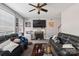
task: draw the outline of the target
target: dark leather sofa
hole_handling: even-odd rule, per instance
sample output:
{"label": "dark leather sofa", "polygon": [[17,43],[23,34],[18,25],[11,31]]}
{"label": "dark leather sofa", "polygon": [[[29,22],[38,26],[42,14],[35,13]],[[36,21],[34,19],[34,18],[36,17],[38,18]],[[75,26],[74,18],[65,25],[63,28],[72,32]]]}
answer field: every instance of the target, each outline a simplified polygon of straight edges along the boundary
{"label": "dark leather sofa", "polygon": [[23,50],[21,46],[19,46],[15,48],[12,52],[6,51],[0,51],[0,56],[20,56],[22,54]]}
{"label": "dark leather sofa", "polygon": [[6,35],[4,36],[0,36],[0,44],[7,40],[8,40],[9,36],[10,35]]}
{"label": "dark leather sofa", "polygon": [[[23,47],[20,45],[14,49],[11,53],[8,51],[4,51],[0,50],[0,55],[3,56],[20,56],[21,55],[23,51]],[[18,37],[18,35],[14,33],[14,34],[7,35],[1,36],[0,37],[0,44],[4,42],[10,38],[11,36],[15,36]]]}
{"label": "dark leather sofa", "polygon": [[[73,55],[73,51],[78,51],[79,49],[77,49],[77,46],[79,46],[78,42],[79,44],[79,37],[72,35],[63,33],[59,33],[56,39],[57,41],[61,41],[59,42],[54,42],[54,40],[52,40],[52,36],[49,41],[52,46],[54,47],[55,51],[55,52],[51,54],[54,54],[56,57],[56,55],[61,56],[71,56],[76,55],[74,56],[78,55],[78,53],[74,53]],[[71,44],[76,48],[74,49],[69,50],[71,51],[66,51],[70,49],[63,49],[62,46],[64,44]]]}
{"label": "dark leather sofa", "polygon": [[10,56],[11,55],[9,51],[0,51],[0,56]]}

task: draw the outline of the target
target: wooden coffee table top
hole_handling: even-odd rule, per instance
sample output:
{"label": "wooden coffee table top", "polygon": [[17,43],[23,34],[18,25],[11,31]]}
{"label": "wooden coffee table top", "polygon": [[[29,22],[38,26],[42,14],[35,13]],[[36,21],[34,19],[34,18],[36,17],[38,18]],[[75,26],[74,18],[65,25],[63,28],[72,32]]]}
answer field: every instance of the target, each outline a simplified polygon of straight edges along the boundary
{"label": "wooden coffee table top", "polygon": [[51,54],[51,46],[47,43],[36,43],[34,46],[32,53],[32,56],[43,56],[45,54]]}

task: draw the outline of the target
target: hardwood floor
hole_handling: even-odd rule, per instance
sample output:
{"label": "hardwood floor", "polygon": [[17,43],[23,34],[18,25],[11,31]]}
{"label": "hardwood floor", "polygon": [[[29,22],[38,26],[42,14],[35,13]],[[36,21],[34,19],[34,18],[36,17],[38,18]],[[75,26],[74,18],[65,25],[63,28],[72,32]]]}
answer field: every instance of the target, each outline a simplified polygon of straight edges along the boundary
{"label": "hardwood floor", "polygon": [[47,39],[45,40],[31,40],[34,44],[37,43],[48,43],[50,41]]}
{"label": "hardwood floor", "polygon": [[33,43],[32,45],[28,45],[28,48],[26,49],[25,50],[22,54],[21,56],[31,56],[34,45]]}

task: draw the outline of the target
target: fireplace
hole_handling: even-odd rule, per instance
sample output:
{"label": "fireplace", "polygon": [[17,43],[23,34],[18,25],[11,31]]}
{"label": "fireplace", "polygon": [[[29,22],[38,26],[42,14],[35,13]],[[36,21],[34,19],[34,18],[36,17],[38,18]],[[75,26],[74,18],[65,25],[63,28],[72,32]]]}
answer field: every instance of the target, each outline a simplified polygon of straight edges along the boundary
{"label": "fireplace", "polygon": [[35,34],[35,39],[38,40],[38,39],[43,40],[44,38],[44,32],[42,31],[37,32],[39,31],[35,31],[34,36]]}

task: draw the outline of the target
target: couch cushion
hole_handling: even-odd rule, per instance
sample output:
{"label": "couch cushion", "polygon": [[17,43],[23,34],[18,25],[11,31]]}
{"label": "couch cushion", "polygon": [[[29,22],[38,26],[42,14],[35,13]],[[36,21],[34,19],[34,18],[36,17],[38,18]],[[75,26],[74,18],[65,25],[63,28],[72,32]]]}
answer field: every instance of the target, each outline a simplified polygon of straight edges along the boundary
{"label": "couch cushion", "polygon": [[62,48],[74,48],[72,44],[64,44],[63,43]]}
{"label": "couch cushion", "polygon": [[15,38],[13,42],[18,43],[20,43],[20,39],[16,38],[16,40]]}
{"label": "couch cushion", "polygon": [[8,40],[0,44],[0,49],[1,49],[12,41]]}
{"label": "couch cushion", "polygon": [[20,45],[13,42],[10,42],[8,45],[4,46],[2,50],[4,51],[8,51],[7,50],[11,52],[18,46]]}

